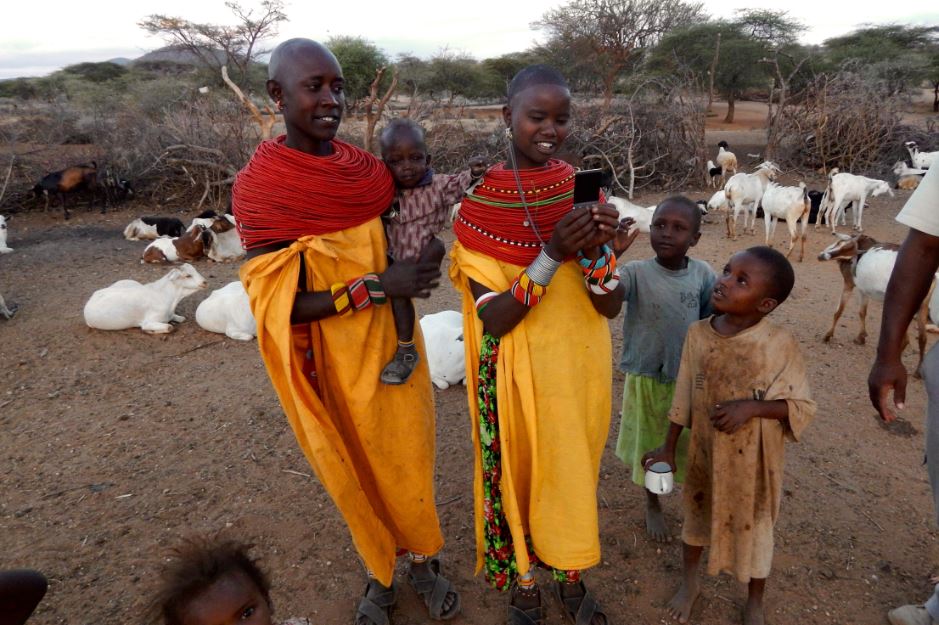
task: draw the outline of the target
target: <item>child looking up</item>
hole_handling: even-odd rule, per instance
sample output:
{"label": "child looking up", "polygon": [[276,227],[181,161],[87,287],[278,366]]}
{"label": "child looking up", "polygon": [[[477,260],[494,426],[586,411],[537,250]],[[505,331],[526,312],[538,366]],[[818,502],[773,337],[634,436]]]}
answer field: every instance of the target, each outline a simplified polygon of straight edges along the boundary
{"label": "child looking up", "polygon": [[743,622],[747,625],[764,624],[763,595],[773,556],[773,532],[781,501],[785,439],[798,440],[816,412],[798,342],[789,332],[764,319],[788,297],[794,283],[793,269],[783,255],[771,248],[759,246],[734,254],[715,283],[711,301],[717,315],[691,325],[685,341],[670,416],[671,424],[664,447],[645,455],[644,466],[656,461],[667,461],[674,469],[677,440],[683,428],[691,429],[683,504],[683,582],[669,605],[671,615],[686,624],[699,593],[697,574],[704,546],[709,547],[708,574],[727,572],[749,587]]}
{"label": "child looking up", "polygon": [[[248,554],[249,546],[232,541],[193,539],[180,546],[162,572],[161,587],[151,605],[152,621],[169,625],[273,625],[269,581],[265,574]],[[279,625],[310,625],[306,619],[291,619]]]}
{"label": "child looking up", "polygon": [[469,407],[473,422],[477,565],[496,589],[512,589],[507,622],[524,625],[545,623],[542,597],[534,576],[534,566],[540,562],[554,570],[555,590],[567,615],[589,625],[607,625],[606,616],[581,581],[581,571],[601,561],[596,498],[600,460],[608,433],[611,403],[611,344],[608,321],[620,312],[623,291],[615,271],[615,257],[606,245],[618,231],[617,212],[607,203],[573,209],[574,168],[554,157],[567,136],[571,117],[571,97],[566,82],[555,69],[540,64],[522,69],[511,81],[503,113],[509,141],[509,161],[490,168],[472,194],[464,200],[453,228],[458,239],[451,253],[450,277],[462,295]]}
{"label": "child looking up", "polygon": [[[380,134],[382,159],[391,172],[396,184],[395,204],[391,213],[385,220],[389,254],[392,259],[400,260],[407,259],[439,265],[445,253],[445,246],[435,235],[444,228],[452,205],[462,200],[465,191],[485,170],[486,163],[482,157],[473,157],[470,169],[455,175],[437,174],[430,168],[431,157],[426,148],[424,130],[415,122],[406,118],[398,118],[391,121]],[[398,347],[392,361],[386,365],[380,377],[382,383],[398,385],[407,381],[419,359],[413,338],[415,311],[411,300],[406,298],[390,298],[398,339]]]}
{"label": "child looking up", "polygon": [[[623,398],[622,417],[615,454],[630,468],[633,483],[644,485],[643,455],[660,445],[669,428],[668,413],[672,400],[682,347],[689,325],[709,315],[711,311],[710,300],[715,274],[707,263],[687,257],[688,250],[697,244],[700,237],[701,214],[697,204],[682,196],[672,196],[661,202],[653,214],[650,231],[650,241],[655,257],[645,260],[629,262],[620,268],[621,282],[625,289],[626,311],[623,324],[623,348],[619,367],[626,375]],[[658,496],[646,490],[646,525],[648,534],[657,541],[666,541],[667,532]],[[678,469],[676,481],[683,481],[687,436],[683,436],[677,449]]]}

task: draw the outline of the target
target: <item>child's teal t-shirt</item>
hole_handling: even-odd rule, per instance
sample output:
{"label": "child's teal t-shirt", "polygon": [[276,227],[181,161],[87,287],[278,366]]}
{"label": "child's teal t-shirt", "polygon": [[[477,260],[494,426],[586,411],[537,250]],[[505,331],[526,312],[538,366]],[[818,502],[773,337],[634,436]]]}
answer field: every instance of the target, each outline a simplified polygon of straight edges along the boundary
{"label": "child's teal t-shirt", "polygon": [[711,315],[710,297],[717,276],[706,262],[689,258],[686,268],[672,271],[663,267],[653,258],[645,260],[632,261],[620,267],[619,272],[625,290],[625,315],[623,325],[623,349],[619,366],[622,372],[650,377],[662,382],[673,381],[677,377],[683,343],[690,324]]}

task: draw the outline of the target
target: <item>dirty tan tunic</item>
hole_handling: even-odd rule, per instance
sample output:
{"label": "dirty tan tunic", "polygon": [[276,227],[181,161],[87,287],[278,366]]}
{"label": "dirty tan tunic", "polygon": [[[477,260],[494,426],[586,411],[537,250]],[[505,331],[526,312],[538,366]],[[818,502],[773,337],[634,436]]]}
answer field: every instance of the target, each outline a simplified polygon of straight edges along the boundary
{"label": "dirty tan tunic", "polygon": [[[755,326],[731,337],[720,336],[712,327],[710,318],[690,326],[684,345],[673,403],[669,416],[671,421],[692,429],[684,496],[683,542],[696,546],[709,546],[708,574],[727,572],[746,584],[751,578],[766,578],[770,572],[773,552],[773,529],[778,515],[781,498],[785,439],[797,440],[815,414],[815,404],[811,397],[802,356],[797,342],[789,332],[764,319]],[[766,400],[786,399],[789,409],[789,422],[754,418],[733,434],[725,434],[715,429],[708,416],[716,403],[761,397]]]}

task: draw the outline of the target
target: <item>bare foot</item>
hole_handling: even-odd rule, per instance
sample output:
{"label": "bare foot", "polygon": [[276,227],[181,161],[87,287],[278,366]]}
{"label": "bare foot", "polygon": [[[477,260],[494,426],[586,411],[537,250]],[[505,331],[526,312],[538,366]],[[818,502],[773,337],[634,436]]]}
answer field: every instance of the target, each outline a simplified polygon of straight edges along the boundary
{"label": "bare foot", "polygon": [[688,623],[695,603],[699,596],[700,592],[699,586],[697,580],[690,583],[683,582],[681,586],[675,595],[670,601],[667,606],[670,616],[676,619],[681,623]]}
{"label": "bare foot", "polygon": [[751,597],[748,600],[744,610],[744,625],[764,625],[765,622],[763,606],[761,600],[756,600]]}
{"label": "bare foot", "polygon": [[670,542],[672,538],[667,530],[663,512],[660,507],[650,507],[646,508],[646,527],[648,535],[654,540],[661,543]]}

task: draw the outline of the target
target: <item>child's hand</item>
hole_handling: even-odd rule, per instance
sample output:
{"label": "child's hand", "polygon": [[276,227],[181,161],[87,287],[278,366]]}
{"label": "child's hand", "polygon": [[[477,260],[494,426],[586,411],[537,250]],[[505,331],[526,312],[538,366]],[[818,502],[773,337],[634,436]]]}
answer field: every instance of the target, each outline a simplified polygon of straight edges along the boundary
{"label": "child's hand", "polygon": [[716,404],[708,416],[716,429],[725,433],[731,434],[737,431],[751,419],[759,416],[763,402],[754,400],[735,400]]}
{"label": "child's hand", "polygon": [[664,445],[645,454],[644,454],[641,461],[644,469],[646,469],[653,464],[657,462],[666,462],[671,468],[672,472],[677,471],[675,461],[674,450],[669,452]]}
{"label": "child's hand", "polygon": [[469,165],[472,177],[476,178],[482,175],[488,167],[488,160],[485,155],[475,154],[469,160]]}
{"label": "child's hand", "polygon": [[629,248],[639,235],[639,228],[633,228],[635,221],[631,216],[620,220],[620,222],[613,240],[613,247],[614,255],[618,258]]}
{"label": "child's hand", "polygon": [[571,211],[562,217],[555,227],[551,239],[546,247],[546,252],[556,260],[562,260],[571,257],[579,250],[587,246],[593,235],[595,227],[590,210],[586,208],[579,208]]}

